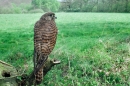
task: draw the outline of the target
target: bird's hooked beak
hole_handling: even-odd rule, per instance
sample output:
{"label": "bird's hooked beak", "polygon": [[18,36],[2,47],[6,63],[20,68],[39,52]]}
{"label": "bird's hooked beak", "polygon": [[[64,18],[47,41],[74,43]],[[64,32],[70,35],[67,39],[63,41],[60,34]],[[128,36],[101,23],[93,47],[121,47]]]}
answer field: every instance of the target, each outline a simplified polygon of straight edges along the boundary
{"label": "bird's hooked beak", "polygon": [[57,17],[54,18],[57,19]]}

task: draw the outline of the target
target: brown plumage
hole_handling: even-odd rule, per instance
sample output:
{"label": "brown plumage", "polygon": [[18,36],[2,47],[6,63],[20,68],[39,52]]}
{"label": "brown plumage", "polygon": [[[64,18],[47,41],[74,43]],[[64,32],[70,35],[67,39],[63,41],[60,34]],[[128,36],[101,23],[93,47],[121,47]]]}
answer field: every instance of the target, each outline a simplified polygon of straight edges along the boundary
{"label": "brown plumage", "polygon": [[40,84],[43,78],[43,72],[44,68],[43,70],[44,63],[45,63],[47,59],[49,54],[50,54],[54,47],[56,42],[57,34],[57,28],[55,22],[55,14],[51,12],[48,12],[41,16],[40,20],[36,22],[34,29],[34,68],[35,72],[34,72],[36,80],[36,84]]}

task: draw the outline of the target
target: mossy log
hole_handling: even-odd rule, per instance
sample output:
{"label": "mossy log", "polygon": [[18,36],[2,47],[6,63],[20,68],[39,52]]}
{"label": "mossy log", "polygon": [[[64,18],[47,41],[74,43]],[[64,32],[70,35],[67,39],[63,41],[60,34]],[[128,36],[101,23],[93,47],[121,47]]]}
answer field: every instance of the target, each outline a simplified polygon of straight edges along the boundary
{"label": "mossy log", "polygon": [[[24,75],[18,75],[17,71],[13,66],[2,61],[0,61],[0,86],[32,86],[34,83],[35,79],[34,74],[34,69],[30,75],[22,74]],[[53,60],[49,58],[48,59],[45,64],[43,74],[45,75],[43,75],[44,77],[51,68],[52,67],[55,65],[60,63],[61,62],[57,60]],[[16,77],[21,77],[21,80],[17,80],[19,79]]]}
{"label": "mossy log", "polygon": [[0,60],[0,86],[18,86],[17,82],[16,81],[17,76],[16,78],[17,75],[17,70],[11,65],[4,62]]}
{"label": "mossy log", "polygon": [[[50,71],[53,66],[59,64],[61,62],[58,60],[48,58],[45,64],[43,69],[44,69],[43,73],[43,77],[48,73],[46,72]],[[29,86],[33,85],[35,80],[34,71],[32,71],[32,72],[28,78],[27,82],[28,80],[27,84],[28,82],[28,86]]]}

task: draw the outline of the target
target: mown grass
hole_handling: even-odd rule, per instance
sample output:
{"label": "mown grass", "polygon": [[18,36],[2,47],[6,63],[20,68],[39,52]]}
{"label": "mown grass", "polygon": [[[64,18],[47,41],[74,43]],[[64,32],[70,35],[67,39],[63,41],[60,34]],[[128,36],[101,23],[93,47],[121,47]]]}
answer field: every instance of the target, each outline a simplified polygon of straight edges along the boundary
{"label": "mown grass", "polygon": [[[52,58],[56,58],[61,60],[61,64],[54,67],[48,73],[44,78],[43,82],[41,86],[45,85],[46,86],[125,86],[130,85],[130,28],[130,14],[116,13],[55,13],[58,18],[56,21],[59,32],[58,34],[57,43],[53,51],[50,56]],[[14,14],[2,15],[1,13],[0,18],[0,59],[5,61],[13,65],[21,71],[29,73],[33,68],[32,58],[33,56],[33,31],[34,23],[39,19],[42,14]]]}

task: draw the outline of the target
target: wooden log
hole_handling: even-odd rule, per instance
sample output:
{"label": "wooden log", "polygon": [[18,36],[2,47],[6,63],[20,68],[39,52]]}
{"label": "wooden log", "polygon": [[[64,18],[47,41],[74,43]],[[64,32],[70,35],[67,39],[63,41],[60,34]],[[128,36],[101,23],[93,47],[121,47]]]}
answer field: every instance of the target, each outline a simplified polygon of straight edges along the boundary
{"label": "wooden log", "polygon": [[[51,68],[55,65],[60,64],[60,61],[58,60],[53,59],[53,60],[49,58],[48,58],[44,66],[44,68],[43,75],[44,73],[43,78],[47,73],[47,72],[51,70]],[[32,71],[32,72],[28,78],[28,80],[27,81],[29,82],[27,82],[28,86],[30,86],[34,85],[35,79],[34,71]]]}
{"label": "wooden log", "polygon": [[17,77],[16,79],[18,72],[17,74],[17,70],[11,65],[4,62],[0,60],[0,86],[18,86],[18,83],[16,81]]}
{"label": "wooden log", "polygon": [[[0,86],[30,86],[34,85],[35,78],[34,73],[34,69],[30,75],[25,74],[19,75],[18,74],[16,69],[11,65],[4,62],[0,60]],[[44,74],[43,77],[47,74],[48,70],[49,72],[53,66],[59,64],[60,62],[60,61],[53,59],[55,60],[48,58],[45,64],[43,74]],[[21,77],[21,80],[17,79],[17,77]]]}

